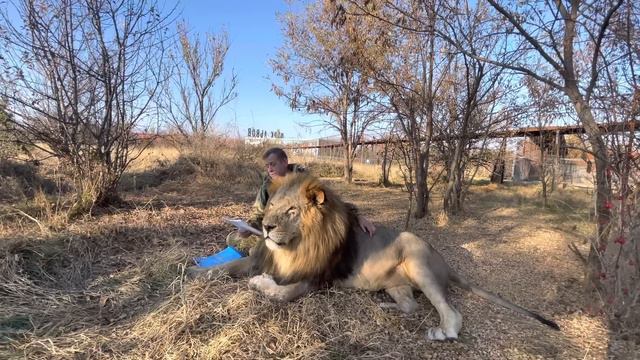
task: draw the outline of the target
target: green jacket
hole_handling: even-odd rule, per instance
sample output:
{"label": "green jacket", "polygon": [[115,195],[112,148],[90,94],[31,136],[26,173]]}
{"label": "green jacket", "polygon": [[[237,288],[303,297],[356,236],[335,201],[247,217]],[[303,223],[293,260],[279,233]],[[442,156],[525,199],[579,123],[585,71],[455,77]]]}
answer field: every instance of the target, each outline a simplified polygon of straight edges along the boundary
{"label": "green jacket", "polygon": [[[253,207],[253,212],[251,217],[248,222],[249,224],[258,229],[262,229],[262,222],[264,215],[264,210],[269,198],[269,194],[268,189],[271,182],[271,178],[266,172],[262,177],[262,184],[259,189]],[[295,164],[288,164],[288,173],[295,172],[303,172],[307,170],[303,166]]]}

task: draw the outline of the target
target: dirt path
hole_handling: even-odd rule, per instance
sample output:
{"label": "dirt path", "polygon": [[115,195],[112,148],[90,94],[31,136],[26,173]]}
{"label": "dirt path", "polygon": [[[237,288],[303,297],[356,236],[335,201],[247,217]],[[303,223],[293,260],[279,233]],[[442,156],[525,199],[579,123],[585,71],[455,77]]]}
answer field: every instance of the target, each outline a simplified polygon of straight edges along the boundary
{"label": "dirt path", "polygon": [[[2,274],[5,288],[0,288],[0,318],[19,314],[31,320],[12,332],[0,327],[0,355],[34,358],[162,358],[243,359],[273,358],[328,359],[424,359],[606,359],[609,335],[602,319],[582,313],[581,274],[579,261],[567,247],[568,241],[576,241],[555,228],[573,226],[565,214],[540,211],[519,189],[476,189],[468,202],[467,212],[459,218],[412,224],[412,231],[430,241],[445,257],[451,266],[475,283],[555,320],[563,330],[558,333],[459,290],[452,291],[452,301],[465,318],[458,343],[432,343],[425,340],[425,330],[438,322],[437,315],[424,296],[418,296],[420,309],[411,316],[379,308],[378,303],[388,300],[385,294],[329,288],[289,304],[273,303],[248,290],[246,280],[235,281],[224,277],[207,281],[183,282],[179,276],[192,257],[222,249],[228,227],[220,221],[221,216],[247,216],[252,195],[249,191],[198,188],[192,191],[174,184],[171,192],[161,188],[129,196],[140,206],[104,215],[88,222],[76,224],[64,233],[50,235],[46,243],[62,245],[65,267],[47,275],[52,279],[40,283],[21,270],[33,245],[14,245],[8,249]],[[406,195],[396,189],[387,189],[330,181],[333,187],[377,223],[402,228],[407,204]],[[5,232],[19,244],[29,244],[41,235]]]}

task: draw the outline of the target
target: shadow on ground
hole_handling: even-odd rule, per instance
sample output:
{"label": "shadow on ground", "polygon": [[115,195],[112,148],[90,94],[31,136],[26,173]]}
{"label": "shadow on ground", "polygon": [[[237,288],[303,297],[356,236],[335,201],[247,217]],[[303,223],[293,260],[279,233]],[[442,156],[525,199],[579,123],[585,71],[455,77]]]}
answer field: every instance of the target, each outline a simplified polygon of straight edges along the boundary
{"label": "shadow on ground", "polygon": [[[454,290],[450,299],[465,318],[460,340],[454,343],[432,343],[425,340],[426,329],[437,324],[437,314],[424,296],[418,296],[419,310],[409,315],[382,309],[377,304],[389,300],[385,294],[343,289],[324,289],[289,304],[270,302],[248,290],[245,281],[221,277],[184,283],[181,272],[194,256],[215,252],[224,247],[224,237],[231,229],[220,220],[222,216],[247,217],[254,192],[248,190],[211,187],[210,192],[178,187],[174,193],[131,189],[127,198],[137,205],[82,222],[49,237],[28,233],[4,241],[0,291],[0,355],[34,358],[149,358],[168,357],[249,359],[264,358],[432,358],[455,359],[536,358],[602,358],[606,352],[607,334],[600,319],[582,314],[580,263],[566,247],[570,239],[549,227],[559,214],[530,210],[527,197],[519,202],[506,195],[473,193],[465,214],[436,227],[433,221],[412,221],[412,231],[431,242],[445,257],[451,266],[470,280],[517,303],[556,320],[564,330],[559,333],[460,290]],[[332,180],[331,184],[347,199],[360,207],[363,213],[379,224],[401,228],[406,214],[406,194],[396,189],[343,184]]]}

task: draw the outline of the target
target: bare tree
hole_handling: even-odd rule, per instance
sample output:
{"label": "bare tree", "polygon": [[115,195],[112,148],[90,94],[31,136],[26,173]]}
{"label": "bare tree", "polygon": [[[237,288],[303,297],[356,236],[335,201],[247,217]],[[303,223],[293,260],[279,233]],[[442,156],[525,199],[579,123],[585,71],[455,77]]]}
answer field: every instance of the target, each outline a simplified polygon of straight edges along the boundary
{"label": "bare tree", "polygon": [[[389,8],[380,2],[334,1],[334,12],[339,16],[354,16],[368,18],[370,26],[375,26],[378,37],[376,41],[378,51],[361,60],[361,64],[371,75],[375,81],[375,89],[386,99],[387,111],[392,117],[400,137],[407,143],[401,146],[403,173],[412,204],[414,196],[416,201],[415,207],[411,206],[414,218],[422,218],[429,213],[429,188],[427,183],[433,126],[434,102],[435,94],[442,83],[443,75],[450,59],[436,50],[439,46],[435,31],[436,23],[436,12],[442,8],[438,0],[420,2],[407,2],[400,4],[402,11],[412,16],[404,20],[405,27],[397,26],[394,21],[397,16],[397,10]],[[427,28],[425,32],[406,31],[406,27],[418,26],[424,23]],[[362,30],[372,32],[366,28]]]}
{"label": "bare tree", "polygon": [[[416,199],[415,217],[422,217],[428,213],[429,187],[427,183],[433,137],[445,135],[452,146],[446,167],[455,166],[455,171],[449,169],[448,200],[445,205],[460,204],[463,195],[464,165],[471,145],[470,136],[471,132],[480,128],[496,130],[496,124],[480,126],[478,109],[486,110],[487,104],[497,100],[496,94],[491,94],[492,87],[496,85],[502,71],[494,66],[479,65],[478,61],[470,57],[455,60],[459,55],[444,43],[439,35],[444,29],[446,24],[453,23],[452,30],[448,34],[453,37],[461,36],[461,41],[476,48],[480,53],[490,53],[496,50],[495,45],[486,36],[490,29],[483,25],[486,21],[486,11],[465,6],[464,2],[452,4],[431,0],[414,2],[345,0],[335,2],[338,9],[355,15],[373,18],[391,39],[386,41],[387,47],[382,49],[386,56],[385,61],[375,61],[380,67],[373,72],[378,88],[387,98],[407,141],[412,145],[407,148],[415,177]],[[480,78],[455,88],[456,92],[449,92],[450,96],[440,96],[444,89],[444,81],[451,83],[456,75],[451,68],[453,61],[466,65],[458,67],[458,72],[469,66],[480,69]],[[434,121],[436,114],[447,113],[447,108],[454,121],[436,128]],[[500,117],[493,117],[484,117],[483,121],[494,121]],[[467,101],[460,98],[461,94],[470,96]],[[464,83],[465,79],[458,77],[454,81]],[[474,75],[474,69],[465,74]],[[474,127],[468,126],[471,122],[475,123]],[[478,95],[481,99],[472,99]],[[444,130],[447,134],[438,134]],[[456,13],[464,16],[455,17]]]}
{"label": "bare tree", "polygon": [[612,212],[611,221],[609,225],[608,239],[600,243],[598,260],[601,268],[600,279],[602,284],[601,295],[605,303],[605,308],[616,329],[631,336],[640,336],[637,325],[640,320],[640,251],[640,151],[640,81],[638,70],[640,59],[640,6],[636,1],[626,0],[620,10],[619,16],[611,25],[613,35],[602,54],[602,74],[604,85],[596,88],[593,95],[594,113],[601,123],[610,125],[616,131],[608,133],[604,138],[608,151],[611,166],[606,170],[610,176],[613,194],[611,201],[605,204]]}
{"label": "bare tree", "polygon": [[[423,34],[409,33],[404,32],[407,40],[404,49],[399,52],[399,66],[403,68],[398,77],[393,69],[382,73],[380,84],[390,98],[392,106],[406,137],[409,141],[409,160],[413,162],[413,166],[415,170],[416,198],[416,205],[414,217],[421,218],[429,214],[429,204],[430,196],[428,180],[431,145],[433,130],[435,99],[435,93],[442,84],[443,74],[449,63],[449,59],[445,57],[437,58],[436,47],[437,38],[435,33],[436,21],[436,12],[439,7],[439,1],[427,1],[421,6],[417,6],[411,10],[415,14],[424,16],[428,25],[427,32]],[[385,74],[390,80],[384,80]]]}
{"label": "bare tree", "polygon": [[[451,215],[462,211],[465,194],[469,184],[465,177],[468,166],[475,156],[484,154],[488,141],[487,137],[490,132],[498,130],[508,122],[509,118],[503,114],[509,108],[508,99],[513,90],[512,79],[503,69],[492,64],[483,63],[477,59],[462,52],[455,51],[455,47],[445,46],[454,59],[447,75],[447,81],[443,93],[445,106],[442,110],[444,118],[440,125],[444,141],[439,146],[444,149],[441,153],[445,161],[447,183],[445,189],[443,200],[443,209]],[[467,48],[473,48],[477,54],[492,54],[499,50],[496,43],[487,35],[493,30],[485,24],[488,16],[486,11],[479,7],[472,7],[464,1],[449,3],[452,15],[442,21],[447,36],[455,38]]]}
{"label": "bare tree", "polygon": [[220,81],[224,71],[224,64],[229,48],[228,34],[224,31],[219,34],[205,34],[204,44],[197,33],[190,35],[186,23],[182,22],[176,27],[179,41],[171,57],[172,67],[173,72],[167,85],[161,102],[166,114],[168,123],[185,137],[194,136],[203,137],[210,132],[220,110],[236,98],[238,81],[236,74],[232,71],[230,81]]}
{"label": "bare tree", "polygon": [[[543,129],[548,126],[561,117],[561,112],[557,110],[561,107],[561,103],[554,94],[555,90],[544,83],[538,82],[530,77],[526,77],[524,81],[529,94],[530,106],[529,119],[533,126],[538,129],[540,135],[536,138],[539,149],[540,177],[542,188],[543,207],[547,207],[548,203],[548,193],[550,182],[555,184],[555,176],[556,166],[549,161],[547,154],[552,155],[555,149],[559,151],[560,143],[560,136],[552,133],[543,132]],[[559,160],[556,155],[552,160],[556,162]]]}
{"label": "bare tree", "polygon": [[16,16],[2,13],[2,65],[4,74],[0,95],[6,100],[17,142],[30,146],[59,159],[71,169],[78,196],[73,214],[87,209],[96,204],[103,204],[117,199],[117,185],[123,172],[143,147],[133,148],[139,141],[133,132],[150,112],[150,105],[160,86],[164,54],[164,33],[172,12],[163,15],[155,0],[114,0],[106,1],[84,0],[21,0],[11,4]]}
{"label": "bare tree", "polygon": [[13,157],[16,153],[17,149],[13,140],[13,135],[12,127],[10,123],[10,115],[6,111],[4,102],[0,101],[0,161]]}
{"label": "bare tree", "polygon": [[[637,71],[639,42],[637,38],[640,15],[636,2],[623,0],[591,1],[574,0],[549,2],[544,0],[506,4],[497,0],[487,0],[497,15],[495,29],[505,29],[496,33],[495,41],[503,42],[508,61],[498,59],[492,54],[482,56],[453,38],[447,38],[462,51],[478,59],[528,76],[565,95],[584,129],[588,146],[585,150],[591,152],[595,158],[596,200],[596,235],[592,241],[588,258],[587,277],[589,285],[595,285],[615,323],[624,318],[631,324],[638,316],[628,316],[637,308],[640,297],[637,285],[640,274],[638,270],[638,208],[636,187],[631,186],[632,168],[637,167],[637,158],[633,149],[637,149],[638,94]],[[630,259],[631,269],[620,266],[625,259]],[[601,130],[601,125],[612,125],[607,133]],[[537,66],[541,60],[545,66]]]}
{"label": "bare tree", "polygon": [[[485,21],[485,25],[494,29],[492,39],[496,45],[496,51],[488,53],[479,53],[474,45],[469,43],[466,32],[452,31],[457,28],[457,17],[467,17],[464,12],[458,15],[459,3],[451,4],[451,11],[445,11],[440,17],[449,26],[436,29],[439,36],[456,46],[457,50],[475,59],[532,77],[563,93],[570,101],[587,134],[590,147],[595,156],[596,169],[598,238],[591,249],[597,249],[604,237],[609,222],[610,212],[606,205],[611,200],[611,192],[606,172],[609,164],[604,138],[596,120],[592,106],[592,98],[602,71],[602,46],[611,36],[610,23],[625,0],[591,1],[574,0],[551,2],[544,0],[514,3],[503,5],[498,0],[487,0],[497,15],[492,23]],[[428,33],[430,29],[425,21],[408,22],[417,18],[401,6],[403,2],[380,0],[375,6],[384,6],[396,11],[398,20],[392,23],[407,30]],[[597,255],[592,251],[588,261],[598,273]],[[372,16],[376,16],[367,1],[358,8]],[[478,2],[474,6],[486,13],[488,9],[485,2]],[[536,67],[537,59],[541,59],[549,66],[542,68]],[[472,7],[468,1],[463,1],[464,7]],[[354,0],[349,3],[361,3]]]}
{"label": "bare tree", "polygon": [[337,130],[344,148],[344,176],[346,181],[351,182],[353,171],[353,162],[358,150],[357,144],[362,141],[366,130],[377,121],[382,110],[373,96],[373,82],[370,76],[360,65],[360,60],[369,57],[368,53],[376,52],[375,42],[368,39],[374,39],[380,34],[367,32],[366,19],[343,14],[342,18],[336,19],[335,12],[321,4],[310,4],[302,14],[289,13],[284,15],[281,20],[284,26],[285,43],[271,62],[272,69],[280,81],[273,84],[275,94],[287,100],[292,109],[324,116],[315,123]]}
{"label": "bare tree", "polygon": [[391,185],[390,177],[393,161],[397,156],[397,150],[394,144],[394,136],[393,138],[394,130],[392,126],[389,130],[385,131],[383,136],[384,142],[382,145],[382,149],[377,155],[381,158],[380,167],[381,165],[381,174],[379,182],[381,186],[387,187]]}
{"label": "bare tree", "polygon": [[476,173],[478,167],[487,165],[484,163],[490,133],[502,129],[509,121],[508,111],[510,106],[505,101],[511,91],[507,78],[497,69],[462,55],[456,58],[453,63],[441,95],[445,105],[439,112],[436,123],[440,138],[436,143],[440,160],[444,166],[446,182],[443,199],[443,209],[450,214],[456,214],[462,211],[465,195],[471,179],[466,176],[471,165],[477,165],[472,174]]}
{"label": "bare tree", "polygon": [[[574,0],[568,3],[564,1],[549,2],[543,0],[507,5],[503,5],[495,0],[488,0],[489,4],[496,10],[498,17],[496,28],[504,28],[503,21],[507,22],[506,30],[493,39],[504,43],[502,55],[508,57],[499,59],[492,55],[481,55],[459,41],[444,34],[442,35],[462,51],[480,60],[506,68],[531,77],[565,94],[575,109],[578,118],[586,131],[591,149],[595,156],[596,177],[598,238],[594,243],[593,249],[597,249],[604,236],[609,222],[610,212],[606,205],[611,200],[611,192],[606,173],[609,163],[605,144],[602,133],[597,123],[592,106],[592,97],[601,73],[602,45],[608,37],[611,20],[622,4],[624,0],[606,1],[586,1]],[[592,251],[589,257],[589,262],[595,270],[599,269],[596,253]],[[534,58],[543,60],[549,67],[538,68]]]}

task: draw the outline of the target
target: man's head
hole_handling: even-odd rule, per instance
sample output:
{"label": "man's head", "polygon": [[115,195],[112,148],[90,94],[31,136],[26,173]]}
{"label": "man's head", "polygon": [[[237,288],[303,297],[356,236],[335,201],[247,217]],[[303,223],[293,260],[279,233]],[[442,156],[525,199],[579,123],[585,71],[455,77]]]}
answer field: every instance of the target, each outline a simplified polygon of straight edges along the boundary
{"label": "man's head", "polygon": [[283,149],[277,147],[266,150],[262,157],[265,162],[265,166],[269,175],[272,179],[275,178],[283,177],[287,174],[288,164],[288,159],[287,155]]}

